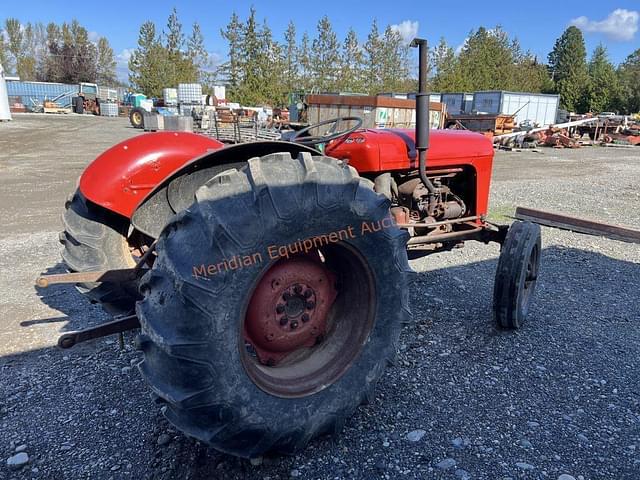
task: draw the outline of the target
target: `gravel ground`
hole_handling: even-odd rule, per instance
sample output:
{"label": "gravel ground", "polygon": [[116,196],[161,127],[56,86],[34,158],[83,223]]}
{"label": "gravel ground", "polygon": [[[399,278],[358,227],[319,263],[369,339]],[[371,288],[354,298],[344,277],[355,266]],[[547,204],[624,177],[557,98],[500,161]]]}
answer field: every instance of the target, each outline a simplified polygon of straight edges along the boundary
{"label": "gravel ground", "polygon": [[[63,352],[54,346],[60,332],[77,329],[107,319],[98,307],[89,305],[72,287],[60,286],[38,291],[32,281],[40,273],[61,271],[57,235],[63,202],[87,162],[115,142],[136,134],[124,120],[86,117],[17,115],[13,123],[0,123],[0,221],[4,227],[0,233],[0,479],[220,478],[231,479],[338,478],[547,479],[640,479],[640,333],[640,253],[636,245],[543,228],[544,251],[536,301],[525,328],[515,333],[496,331],[491,319],[491,293],[498,248],[470,243],[463,249],[410,262],[418,273],[410,292],[415,321],[404,329],[397,364],[385,371],[373,403],[360,408],[338,436],[318,439],[296,457],[267,457],[251,462],[219,454],[176,432],[163,418],[134,366],[139,357],[128,334],[123,350],[114,338],[100,339]],[[542,208],[640,227],[640,149],[584,148],[576,151],[545,149],[540,153],[499,153],[496,158],[491,203],[495,219],[511,214],[516,204]],[[11,457],[18,461],[28,455],[28,464],[16,470],[5,463]]]}

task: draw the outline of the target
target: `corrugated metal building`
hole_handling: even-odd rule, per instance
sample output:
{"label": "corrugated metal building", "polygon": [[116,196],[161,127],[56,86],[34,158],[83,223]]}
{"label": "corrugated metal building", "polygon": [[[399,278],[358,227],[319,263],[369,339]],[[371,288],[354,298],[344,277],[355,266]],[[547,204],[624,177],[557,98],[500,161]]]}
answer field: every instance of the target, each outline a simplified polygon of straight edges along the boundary
{"label": "corrugated metal building", "polygon": [[549,125],[556,123],[556,118],[559,106],[560,95],[515,92],[499,91],[483,91],[474,93],[473,108],[473,112],[495,114],[506,114],[510,115],[515,114],[515,123],[519,124],[525,121],[530,121],[541,126]]}

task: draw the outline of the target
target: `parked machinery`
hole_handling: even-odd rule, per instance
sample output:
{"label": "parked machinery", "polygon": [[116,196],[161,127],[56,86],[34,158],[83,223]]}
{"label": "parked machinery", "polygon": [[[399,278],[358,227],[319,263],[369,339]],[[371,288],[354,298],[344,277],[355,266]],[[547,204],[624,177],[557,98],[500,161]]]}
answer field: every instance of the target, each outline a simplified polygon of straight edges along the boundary
{"label": "parked machinery", "polygon": [[297,131],[291,142],[255,142],[226,147],[211,138],[184,132],[163,132],[136,136],[104,152],[82,173],[77,191],[68,200],[64,217],[63,258],[71,273],[40,278],[39,284],[77,283],[82,292],[117,316],[112,322],[61,336],[59,344],[66,348],[84,340],[139,327],[138,345],[145,357],[139,368],[168,418],[181,431],[230,454],[251,458],[270,450],[293,453],[319,434],[338,431],[359,404],[372,398],[375,383],[394,356],[402,322],[409,321],[407,252],[415,256],[462,246],[464,241],[499,242],[502,246],[494,289],[494,315],[500,327],[517,328],[525,320],[537,279],[541,245],[539,227],[529,222],[515,222],[509,229],[486,221],[493,154],[492,142],[480,134],[458,131],[429,132],[426,86],[427,42],[415,39],[420,55],[420,91],[417,95],[417,130],[361,130],[358,118],[338,118]]}

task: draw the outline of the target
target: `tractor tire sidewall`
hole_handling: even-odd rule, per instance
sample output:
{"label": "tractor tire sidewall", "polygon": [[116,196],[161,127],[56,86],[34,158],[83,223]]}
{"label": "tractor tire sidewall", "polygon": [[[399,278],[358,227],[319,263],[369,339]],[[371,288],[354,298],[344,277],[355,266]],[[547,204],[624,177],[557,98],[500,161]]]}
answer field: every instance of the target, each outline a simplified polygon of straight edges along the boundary
{"label": "tractor tire sidewall", "polygon": [[[130,112],[129,117],[131,125],[135,128],[140,128],[138,129],[144,128],[144,110],[138,107],[134,107]],[[134,121],[134,118],[136,118],[135,114],[139,114],[140,118],[139,122]]]}
{"label": "tractor tire sidewall", "polygon": [[[115,269],[131,268],[134,264],[133,259],[127,249],[126,238],[129,224],[125,219],[90,202],[77,190],[66,203],[66,209],[62,219],[65,229],[60,235],[60,241],[63,246],[62,257],[69,272],[101,271]],[[136,300],[140,298],[137,289],[137,281],[117,283],[108,282],[76,284],[78,290],[93,303],[100,303],[107,312],[113,315],[124,315],[134,311]]]}
{"label": "tractor tire sidewall", "polygon": [[[276,154],[253,160],[241,171],[223,172],[199,190],[196,203],[169,223],[159,238],[157,261],[141,287],[144,297],[137,309],[143,329],[142,346],[146,356],[140,370],[156,393],[168,403],[166,417],[183,431],[225,452],[244,457],[252,457],[270,450],[292,453],[302,448],[312,438],[323,433],[337,431],[360,403],[371,397],[375,385],[387,363],[394,358],[401,325],[409,316],[407,281],[406,234],[395,227],[361,235],[361,222],[376,221],[388,216],[388,201],[373,192],[370,182],[358,178],[355,171],[333,159],[313,160],[320,179],[305,182],[304,160],[290,158],[289,154]],[[244,347],[241,326],[251,294],[260,277],[269,267],[268,246],[287,244],[340,230],[350,225],[354,227],[357,235],[347,243],[359,253],[372,271],[375,296],[375,320],[368,339],[348,370],[331,385],[316,393],[299,398],[283,398],[264,392],[249,377],[242,363],[240,349]],[[193,278],[193,266],[214,263],[223,257],[222,252],[245,255],[261,252],[265,262],[211,277],[209,281]],[[277,189],[282,182],[289,183],[289,188]]]}
{"label": "tractor tire sidewall", "polygon": [[[495,278],[493,303],[494,317],[498,326],[507,329],[517,329],[522,326],[528,313],[524,311],[523,295],[528,263],[534,249],[538,249],[537,263],[535,267],[538,273],[541,254],[541,232],[539,226],[530,222],[516,221],[511,226],[508,231],[504,242],[502,246]],[[533,299],[537,281],[530,285],[529,300],[529,306]]]}

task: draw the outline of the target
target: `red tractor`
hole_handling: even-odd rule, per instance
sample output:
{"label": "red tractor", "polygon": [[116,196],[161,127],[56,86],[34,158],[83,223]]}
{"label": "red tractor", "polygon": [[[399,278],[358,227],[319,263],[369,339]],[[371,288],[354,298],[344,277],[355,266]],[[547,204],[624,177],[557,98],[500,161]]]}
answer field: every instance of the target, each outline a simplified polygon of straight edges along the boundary
{"label": "red tractor", "polygon": [[[420,85],[417,97],[416,131],[359,129],[360,119],[337,119],[299,131],[291,141],[249,143],[226,147],[214,140],[191,133],[151,133],[131,138],[105,151],[84,171],[64,213],[63,258],[71,273],[40,278],[40,284],[75,282],[83,293],[115,315],[114,321],[60,337],[59,345],[66,348],[84,340],[139,327],[138,345],[145,355],[139,369],[164,409],[166,417],[180,430],[224,452],[250,458],[267,451],[294,452],[320,434],[338,431],[358,405],[368,400],[387,363],[393,360],[402,324],[409,320],[408,283],[410,272],[408,254],[414,257],[463,246],[464,241],[497,242],[502,245],[494,291],[494,314],[499,327],[518,328],[525,319],[536,282],[541,250],[539,226],[517,221],[509,229],[486,221],[493,154],[492,142],[480,134],[457,131],[433,131],[429,140],[426,82],[426,41],[414,40],[420,51]],[[356,124],[339,131],[349,121]]]}

